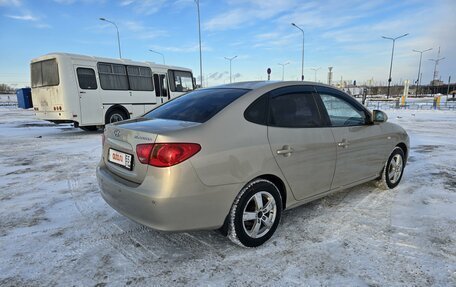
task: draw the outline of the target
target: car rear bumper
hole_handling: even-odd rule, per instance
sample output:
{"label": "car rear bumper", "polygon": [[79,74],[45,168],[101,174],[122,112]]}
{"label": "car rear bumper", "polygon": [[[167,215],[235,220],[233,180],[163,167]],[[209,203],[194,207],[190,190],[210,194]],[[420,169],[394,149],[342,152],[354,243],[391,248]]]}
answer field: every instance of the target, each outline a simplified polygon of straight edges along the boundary
{"label": "car rear bumper", "polygon": [[[97,177],[103,199],[118,212],[139,223],[158,230],[167,231],[182,231],[204,229],[216,229],[222,226],[234,200],[241,187],[240,185],[207,186],[201,183],[189,164],[191,172],[187,169],[185,174],[186,182],[180,181],[179,176],[173,177],[174,181],[169,181],[165,176],[158,181],[157,176],[146,176],[142,184],[128,184],[109,171],[102,162],[97,168]],[[171,173],[171,168],[159,169],[164,172]]]}

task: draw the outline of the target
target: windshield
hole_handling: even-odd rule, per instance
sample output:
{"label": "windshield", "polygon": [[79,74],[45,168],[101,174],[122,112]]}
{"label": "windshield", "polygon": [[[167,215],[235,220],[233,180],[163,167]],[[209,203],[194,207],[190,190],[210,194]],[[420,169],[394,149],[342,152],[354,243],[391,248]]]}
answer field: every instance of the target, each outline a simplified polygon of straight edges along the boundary
{"label": "windshield", "polygon": [[145,118],[154,119],[154,118],[176,120],[202,123],[207,121],[224,108],[235,100],[249,91],[245,89],[205,89],[194,91],[177,98],[162,105],[144,115]]}
{"label": "windshield", "polygon": [[170,87],[171,91],[176,92],[186,92],[190,91],[194,89],[192,73],[187,71],[183,71],[171,70],[169,71],[170,81]]}

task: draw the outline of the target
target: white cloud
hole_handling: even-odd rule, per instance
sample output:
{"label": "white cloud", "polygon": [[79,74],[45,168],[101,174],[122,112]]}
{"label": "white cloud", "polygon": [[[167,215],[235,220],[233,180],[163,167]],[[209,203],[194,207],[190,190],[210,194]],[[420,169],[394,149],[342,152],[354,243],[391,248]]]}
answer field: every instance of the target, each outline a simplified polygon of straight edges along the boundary
{"label": "white cloud", "polygon": [[9,6],[18,7],[22,5],[20,4],[22,4],[20,0],[0,0],[0,6]]}
{"label": "white cloud", "polygon": [[135,2],[134,0],[124,0],[120,2],[120,5],[123,6],[127,6]]}
{"label": "white cloud", "polygon": [[42,29],[47,29],[52,28],[52,26],[48,24],[44,23],[40,23],[34,26],[37,28]]}
{"label": "white cloud", "polygon": [[74,3],[75,2],[77,1],[75,0],[55,0],[53,1],[59,4],[69,5]]}
{"label": "white cloud", "polygon": [[229,5],[238,7],[222,13],[210,19],[203,24],[203,29],[211,31],[220,31],[224,30],[235,29],[245,25],[249,25],[259,20],[265,20],[270,19],[293,8],[297,5],[297,1],[287,0],[268,1],[254,0],[241,1],[239,0],[229,1]]}
{"label": "white cloud", "polygon": [[140,22],[134,21],[126,21],[121,23],[121,27],[125,27],[127,30],[131,31],[133,36],[132,37],[139,39],[152,39],[165,36],[167,33],[166,31],[158,28],[145,26],[145,25]]}
{"label": "white cloud", "polygon": [[106,0],[52,0],[55,2],[62,5],[71,5],[75,3],[92,4],[101,4],[106,2]]}
{"label": "white cloud", "polygon": [[[159,51],[164,51],[180,53],[186,53],[195,52],[199,51],[199,44],[192,44],[190,45],[168,46],[169,47],[159,46],[151,46],[151,49]],[[207,46],[203,44],[202,47],[202,51],[212,51],[212,48]]]}
{"label": "white cloud", "polygon": [[296,35],[292,33],[284,34],[285,33],[273,32],[268,32],[270,33],[265,33],[256,35],[255,38],[253,45],[254,48],[260,48],[260,47],[268,49],[283,48],[297,43],[294,40]]}
{"label": "white cloud", "polygon": [[209,74],[209,76],[207,78],[211,80],[215,80],[217,81],[223,78],[224,76],[229,74],[228,70],[223,72],[217,72]]}
{"label": "white cloud", "polygon": [[150,15],[156,13],[162,9],[165,5],[166,4],[166,0],[124,0],[120,2],[120,6],[122,6],[131,7],[135,13],[146,15]]}
{"label": "white cloud", "polygon": [[17,20],[28,21],[37,21],[40,19],[30,14],[25,14],[23,15],[6,15],[6,17]]}
{"label": "white cloud", "polygon": [[[119,29],[120,35],[122,39],[133,39],[148,40],[166,36],[168,35],[167,31],[160,28],[148,26],[144,25],[142,22],[136,21],[120,21],[116,19],[106,19],[116,23]],[[107,23],[101,20],[98,25],[86,27],[85,30],[92,31],[99,33],[115,33],[115,28],[111,23]]]}

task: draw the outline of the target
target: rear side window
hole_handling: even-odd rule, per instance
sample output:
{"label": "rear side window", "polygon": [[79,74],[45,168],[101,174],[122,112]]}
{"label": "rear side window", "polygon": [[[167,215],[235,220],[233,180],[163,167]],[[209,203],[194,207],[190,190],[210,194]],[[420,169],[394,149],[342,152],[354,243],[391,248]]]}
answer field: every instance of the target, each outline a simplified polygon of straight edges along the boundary
{"label": "rear side window", "polygon": [[206,89],[194,91],[169,101],[144,115],[145,118],[154,119],[154,118],[176,120],[202,123],[207,121],[235,100],[249,91],[245,89]]}
{"label": "rear side window", "polygon": [[59,85],[59,80],[58,65],[56,59],[47,60],[33,63],[31,65],[31,77],[32,87],[55,86]]}
{"label": "rear side window", "polygon": [[267,125],[267,115],[268,111],[267,108],[268,98],[268,94],[262,96],[256,100],[248,107],[244,113],[244,115],[245,119],[256,124]]}
{"label": "rear side window", "polygon": [[96,79],[95,72],[93,69],[87,68],[77,68],[77,75],[80,89],[97,89],[97,83]]}
{"label": "rear side window", "polygon": [[98,63],[97,67],[98,67],[99,76],[101,88],[105,90],[129,90],[129,84],[125,66],[124,65],[105,63]]}
{"label": "rear side window", "polygon": [[127,66],[128,78],[131,90],[144,91],[153,91],[152,72],[150,68],[149,67],[133,66]]}
{"label": "rear side window", "polygon": [[322,126],[322,120],[315,100],[312,92],[299,92],[297,93],[289,93],[276,96],[273,96],[270,101],[270,116],[269,123],[271,126],[296,128],[313,127],[317,127]]}

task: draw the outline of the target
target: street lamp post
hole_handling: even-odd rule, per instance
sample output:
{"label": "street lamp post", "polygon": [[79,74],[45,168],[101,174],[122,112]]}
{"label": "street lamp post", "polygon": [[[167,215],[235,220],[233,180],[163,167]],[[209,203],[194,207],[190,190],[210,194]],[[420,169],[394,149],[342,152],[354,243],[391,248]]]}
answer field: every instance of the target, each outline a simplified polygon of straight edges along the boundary
{"label": "street lamp post", "polygon": [[113,24],[115,26],[117,33],[118,46],[119,54],[119,58],[122,58],[121,53],[120,39],[119,32],[118,28],[115,22],[108,20],[104,18],[99,18],[99,20],[107,22]]}
{"label": "street lamp post", "polygon": [[301,31],[303,36],[302,47],[302,61],[301,76],[301,80],[304,81],[304,30],[295,24],[295,23],[291,23],[291,25],[295,27]]}
{"label": "street lamp post", "polygon": [[289,62],[285,62],[287,63],[279,63],[277,64],[282,66],[282,81],[284,81],[284,67],[289,64],[291,63]]}
{"label": "street lamp post", "polygon": [[165,65],[165,58],[163,54],[159,52],[155,51],[151,49],[149,49],[149,51],[157,54],[161,55],[163,60],[163,64]]}
{"label": "street lamp post", "polygon": [[425,52],[432,50],[432,48],[429,48],[429,49],[421,51],[417,50],[412,50],[415,52],[420,53],[420,58],[419,65],[418,74],[416,82],[416,90],[415,97],[419,96],[418,95],[418,91],[421,84],[421,76],[420,78],[421,71],[420,73],[422,58],[422,54]]}
{"label": "street lamp post", "polygon": [[440,58],[440,46],[438,51],[437,58],[438,59],[429,59],[429,60],[434,62],[435,63],[434,68],[432,84],[432,89],[431,94],[433,95],[435,90],[434,86],[435,86],[436,81],[438,77],[437,67],[440,61],[446,58],[444,57]]}
{"label": "street lamp post", "polygon": [[314,71],[314,81],[317,82],[317,71],[321,69],[321,67],[317,68],[312,68],[310,69]]}
{"label": "street lamp post", "polygon": [[232,83],[232,59],[233,61],[236,57],[237,59],[237,55],[231,58],[227,57],[223,57],[227,60],[229,60],[230,64],[230,83]]}
{"label": "street lamp post", "polygon": [[197,6],[198,22],[199,41],[199,45],[200,63],[200,84],[202,88],[203,86],[203,80],[202,63],[202,50],[201,37],[201,33],[200,16],[200,9],[199,0],[194,0]]}
{"label": "street lamp post", "polygon": [[393,57],[394,53],[395,41],[400,38],[404,37],[408,35],[408,33],[405,34],[400,36],[393,38],[382,36],[382,38],[386,39],[391,40],[393,41],[392,50],[390,66],[388,82],[387,97],[388,98],[389,98],[390,92],[391,77],[392,69]]}

